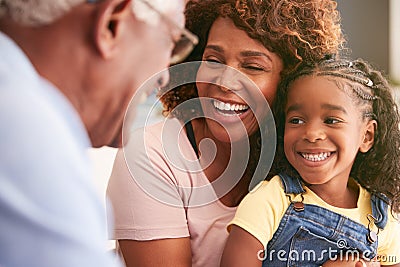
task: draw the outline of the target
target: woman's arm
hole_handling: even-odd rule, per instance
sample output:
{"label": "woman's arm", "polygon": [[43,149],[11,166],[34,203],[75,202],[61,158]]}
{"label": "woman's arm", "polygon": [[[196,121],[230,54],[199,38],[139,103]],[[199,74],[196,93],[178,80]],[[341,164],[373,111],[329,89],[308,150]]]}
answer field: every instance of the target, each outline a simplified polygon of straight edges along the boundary
{"label": "woman's arm", "polygon": [[128,266],[191,266],[191,251],[188,224],[183,201],[177,189],[187,176],[178,178],[173,171],[173,167],[168,165],[168,161],[164,158],[162,142],[148,132],[145,137],[143,131],[134,131],[131,137],[131,141],[123,150],[119,150],[116,156],[107,191],[110,216],[110,223],[114,229],[112,238],[118,241],[119,247]]}
{"label": "woman's arm", "polygon": [[262,258],[264,255],[264,250],[263,246],[256,238],[246,231],[238,226],[232,224],[230,233],[222,256],[221,267],[227,266],[232,267],[238,266],[239,267],[245,266],[248,267],[258,267],[262,266]]}
{"label": "woman's arm", "polygon": [[151,267],[155,266],[172,267],[190,267],[192,262],[191,257],[190,239],[188,237],[184,238],[176,238],[147,241],[121,240],[118,241],[125,261],[126,267]]}

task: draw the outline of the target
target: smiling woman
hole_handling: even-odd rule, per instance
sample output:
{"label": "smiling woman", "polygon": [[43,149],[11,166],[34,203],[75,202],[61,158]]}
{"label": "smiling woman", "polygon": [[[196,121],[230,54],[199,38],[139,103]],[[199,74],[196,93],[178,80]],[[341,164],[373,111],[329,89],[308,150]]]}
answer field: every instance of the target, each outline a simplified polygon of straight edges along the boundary
{"label": "smiling woman", "polygon": [[[171,82],[180,86],[173,88],[168,87],[160,92],[160,99],[164,105],[165,121],[134,132],[127,147],[117,153],[113,171],[109,182],[108,193],[115,211],[115,225],[114,238],[118,240],[118,250],[122,253],[127,266],[219,266],[222,252],[227,236],[226,225],[232,218],[238,204],[248,192],[254,175],[263,180],[271,162],[266,160],[258,164],[265,148],[273,158],[274,144],[265,145],[259,130],[264,122],[269,125],[270,132],[274,134],[274,127],[268,107],[274,100],[280,79],[304,60],[316,61],[326,54],[337,54],[343,42],[335,1],[327,0],[258,1],[206,0],[191,0],[186,7],[186,27],[199,37],[199,42],[182,67],[174,66],[180,71],[171,71]],[[268,140],[274,142],[275,138]]]}

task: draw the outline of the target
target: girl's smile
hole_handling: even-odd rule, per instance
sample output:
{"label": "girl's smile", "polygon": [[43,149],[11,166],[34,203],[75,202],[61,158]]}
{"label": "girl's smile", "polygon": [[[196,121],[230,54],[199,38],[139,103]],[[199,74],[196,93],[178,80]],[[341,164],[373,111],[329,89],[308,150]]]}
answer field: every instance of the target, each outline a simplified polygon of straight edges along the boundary
{"label": "girl's smile", "polygon": [[335,152],[319,152],[315,153],[299,152],[298,154],[302,156],[305,160],[313,162],[318,162],[325,161]]}
{"label": "girl's smile", "polygon": [[326,152],[310,153],[300,152],[299,154],[304,158],[307,160],[315,162],[318,161],[323,161],[327,159],[331,156],[331,152]]}
{"label": "girl's smile", "polygon": [[330,162],[334,160],[335,156],[336,156],[335,151],[326,150],[322,149],[314,149],[312,150],[304,150],[297,152],[298,162],[306,167],[313,168],[309,170],[312,171],[323,171],[320,169],[316,169],[317,167],[321,168],[329,166]]}

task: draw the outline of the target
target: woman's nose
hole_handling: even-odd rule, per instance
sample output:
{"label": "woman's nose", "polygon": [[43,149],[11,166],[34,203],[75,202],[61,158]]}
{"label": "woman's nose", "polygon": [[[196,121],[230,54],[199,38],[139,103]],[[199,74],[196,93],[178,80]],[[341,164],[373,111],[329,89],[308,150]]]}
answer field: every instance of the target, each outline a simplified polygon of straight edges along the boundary
{"label": "woman's nose", "polygon": [[229,66],[225,66],[219,78],[218,84],[221,88],[222,90],[227,91],[237,91],[242,89],[242,85],[241,81],[243,78],[243,74],[242,74],[237,70]]}

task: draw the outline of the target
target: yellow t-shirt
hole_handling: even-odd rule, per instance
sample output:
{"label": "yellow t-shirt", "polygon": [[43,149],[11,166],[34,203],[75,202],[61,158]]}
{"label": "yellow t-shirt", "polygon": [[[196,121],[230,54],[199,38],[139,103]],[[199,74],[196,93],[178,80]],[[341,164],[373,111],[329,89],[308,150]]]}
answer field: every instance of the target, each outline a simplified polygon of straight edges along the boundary
{"label": "yellow t-shirt", "polygon": [[[289,198],[285,195],[283,186],[279,176],[275,176],[269,181],[263,181],[259,184],[243,199],[238,208],[234,218],[228,225],[228,231],[231,224],[235,224],[248,232],[260,241],[265,249],[277,229],[283,216],[290,204]],[[369,222],[365,214],[372,214],[370,199],[370,194],[365,189],[359,186],[359,195],[357,204],[357,208],[348,209],[335,207],[326,203],[307,187],[303,186],[305,190],[303,203],[308,204],[312,204],[320,206],[347,217],[367,227]],[[381,261],[381,265],[388,265],[400,263],[400,223],[394,218],[389,209],[388,214],[389,215],[387,224],[384,230],[379,231],[378,257]],[[291,200],[300,201],[300,195],[295,198]]]}

